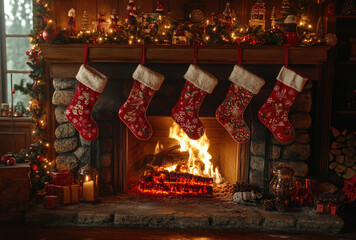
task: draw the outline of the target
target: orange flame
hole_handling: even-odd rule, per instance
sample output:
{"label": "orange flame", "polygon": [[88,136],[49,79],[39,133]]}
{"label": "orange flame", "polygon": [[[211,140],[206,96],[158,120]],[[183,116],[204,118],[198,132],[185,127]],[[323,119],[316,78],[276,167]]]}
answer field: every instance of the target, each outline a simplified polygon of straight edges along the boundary
{"label": "orange flame", "polygon": [[[210,142],[205,133],[201,138],[197,140],[193,140],[188,137],[180,126],[174,122],[170,129],[169,133],[169,137],[177,140],[180,144],[180,150],[181,152],[185,151],[189,151],[189,159],[187,165],[188,169],[188,173],[200,176],[208,177],[213,178],[216,183],[220,183],[223,179],[219,172],[218,168],[214,167],[211,161],[212,157],[209,153],[208,150],[210,146]],[[169,168],[174,170],[173,166]]]}

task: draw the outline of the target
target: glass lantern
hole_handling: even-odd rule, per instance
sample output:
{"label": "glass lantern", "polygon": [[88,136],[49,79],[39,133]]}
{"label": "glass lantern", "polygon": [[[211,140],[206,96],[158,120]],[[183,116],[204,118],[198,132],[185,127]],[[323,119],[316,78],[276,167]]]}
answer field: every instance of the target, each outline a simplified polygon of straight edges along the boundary
{"label": "glass lantern", "polygon": [[79,169],[77,182],[79,186],[79,200],[83,202],[94,202],[98,200],[99,194],[99,189],[98,172],[95,168],[89,165],[85,165],[85,166]]}
{"label": "glass lantern", "polygon": [[293,177],[294,172],[293,169],[286,166],[280,165],[282,166],[278,166],[273,169],[273,177],[269,185],[270,192],[274,194],[277,199],[285,199],[290,200],[290,198],[294,195],[295,191],[295,187]]}

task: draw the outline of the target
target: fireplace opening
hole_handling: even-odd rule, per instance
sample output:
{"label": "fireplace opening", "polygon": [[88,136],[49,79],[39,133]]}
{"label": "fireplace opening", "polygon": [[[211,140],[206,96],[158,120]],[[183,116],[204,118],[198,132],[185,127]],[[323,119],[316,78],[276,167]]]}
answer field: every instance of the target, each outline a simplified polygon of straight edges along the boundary
{"label": "fireplace opening", "polygon": [[154,130],[152,137],[145,141],[141,141],[135,138],[133,134],[129,132],[127,136],[127,144],[128,148],[127,157],[127,182],[129,187],[128,192],[137,192],[150,195],[211,196],[214,196],[214,187],[223,183],[232,183],[237,181],[240,163],[239,160],[239,144],[232,140],[228,133],[218,122],[214,117],[202,117],[201,120],[205,127],[205,133],[203,137],[198,140],[191,140],[184,132],[170,117],[162,116],[149,116],[148,120]]}

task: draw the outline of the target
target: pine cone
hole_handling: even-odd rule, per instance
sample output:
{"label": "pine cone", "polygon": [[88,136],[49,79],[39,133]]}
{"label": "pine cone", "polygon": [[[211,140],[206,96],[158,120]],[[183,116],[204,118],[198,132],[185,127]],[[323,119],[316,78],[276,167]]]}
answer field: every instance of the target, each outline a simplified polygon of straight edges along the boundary
{"label": "pine cone", "polygon": [[251,189],[250,185],[246,182],[245,181],[239,182],[237,181],[233,186],[233,188],[232,193],[239,192],[244,192],[251,191]]}
{"label": "pine cone", "polygon": [[283,212],[288,210],[289,206],[289,201],[286,199],[276,199],[275,202],[275,208],[278,210],[276,211],[280,211]]}
{"label": "pine cone", "polygon": [[262,207],[263,205],[264,210],[268,211],[272,211],[275,210],[275,200],[273,199],[269,200],[266,200],[264,201]]}

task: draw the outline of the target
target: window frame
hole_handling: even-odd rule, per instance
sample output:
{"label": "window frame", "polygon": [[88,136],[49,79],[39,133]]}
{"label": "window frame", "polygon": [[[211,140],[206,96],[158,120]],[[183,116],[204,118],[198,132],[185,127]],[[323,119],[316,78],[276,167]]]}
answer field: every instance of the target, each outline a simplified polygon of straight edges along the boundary
{"label": "window frame", "polygon": [[[24,71],[26,70],[8,70],[7,67],[7,60],[6,41],[7,39],[16,38],[29,38],[29,34],[6,34],[5,12],[5,5],[4,0],[0,0],[0,14],[1,20],[0,33],[1,37],[0,48],[0,57],[1,55],[0,61],[1,65],[0,72],[0,84],[1,88],[0,95],[0,103],[5,102],[10,103],[11,101],[10,97],[8,96],[7,91],[8,84],[10,81],[10,79],[8,79],[7,75],[13,73],[22,73],[27,74],[31,71],[30,70]],[[32,17],[32,25],[34,20]],[[22,54],[26,54],[25,52]]]}

